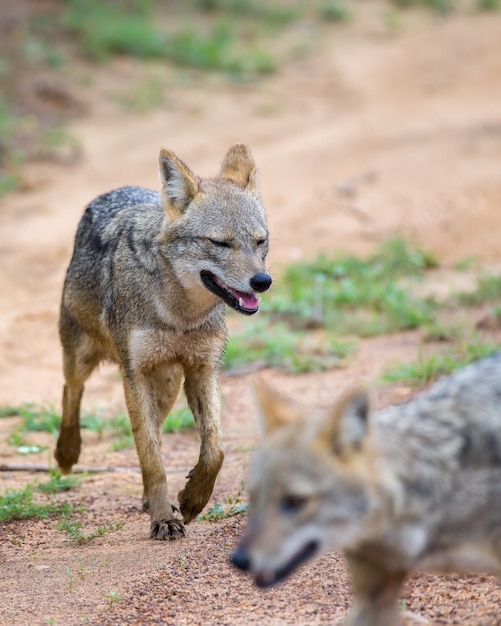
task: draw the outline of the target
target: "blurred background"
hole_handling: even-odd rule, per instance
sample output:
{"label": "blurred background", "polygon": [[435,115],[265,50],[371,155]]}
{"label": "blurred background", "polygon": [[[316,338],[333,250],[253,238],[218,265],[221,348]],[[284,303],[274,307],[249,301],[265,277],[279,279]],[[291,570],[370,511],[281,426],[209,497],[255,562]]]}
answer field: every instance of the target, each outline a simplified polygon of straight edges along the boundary
{"label": "blurred background", "polygon": [[[280,243],[272,257],[281,262],[296,259],[311,250],[353,249],[365,253],[375,241],[398,233],[417,238],[447,261],[456,262],[469,255],[496,260],[501,253],[492,225],[500,226],[500,212],[490,210],[499,201],[499,157],[501,130],[501,18],[499,0],[327,0],[266,2],[262,0],[67,0],[20,0],[0,7],[0,194],[13,190],[30,191],[42,181],[80,172],[68,202],[79,210],[89,198],[109,187],[133,183],[156,186],[156,154],[161,144],[177,152],[204,175],[216,172],[216,165],[229,144],[241,140],[250,143],[262,172],[262,190],[269,209],[273,236]],[[32,163],[56,164],[54,169],[33,167]]]}
{"label": "blurred background", "polygon": [[[325,0],[268,2],[264,0],[18,0],[0,7],[0,294],[0,326],[6,358],[0,370],[6,385],[2,395],[23,398],[27,366],[38,371],[29,389],[50,398],[59,396],[60,360],[57,332],[57,307],[76,228],[84,206],[98,194],[129,183],[158,189],[157,159],[160,146],[172,150],[200,176],[214,175],[229,146],[238,140],[249,143],[260,171],[260,185],[272,235],[269,262],[276,288],[263,301],[261,323],[275,331],[274,351],[282,328],[289,358],[279,349],[271,361],[248,347],[266,331],[247,320],[246,359],[280,365],[298,354],[297,333],[321,328],[338,335],[366,336],[432,325],[431,336],[453,339],[442,327],[455,325],[427,301],[476,288],[481,276],[491,311],[499,312],[501,245],[501,5],[499,0]],[[365,259],[376,254],[376,266],[354,274],[353,266],[331,261],[345,254]],[[420,272],[433,268],[419,284],[395,294],[390,287],[401,283],[417,262]],[[308,349],[314,357],[293,367],[319,369],[332,365],[332,359],[321,360],[318,348]],[[241,330],[243,322],[239,317],[230,323]],[[314,264],[320,253],[328,259]],[[411,255],[419,249],[421,262]]]}

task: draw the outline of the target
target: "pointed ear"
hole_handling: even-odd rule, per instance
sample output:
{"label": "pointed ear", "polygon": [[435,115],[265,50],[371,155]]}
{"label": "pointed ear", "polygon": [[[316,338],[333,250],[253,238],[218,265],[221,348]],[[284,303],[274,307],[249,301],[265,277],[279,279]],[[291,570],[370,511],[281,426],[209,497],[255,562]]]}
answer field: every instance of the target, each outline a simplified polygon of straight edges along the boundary
{"label": "pointed ear", "polygon": [[267,385],[255,376],[252,380],[252,386],[257,406],[260,414],[264,432],[269,434],[287,425],[298,421],[298,417],[291,403],[274,391]]}
{"label": "pointed ear", "polygon": [[231,147],[223,160],[219,176],[236,184],[243,188],[258,193],[257,178],[257,169],[250,150],[247,145],[240,143],[236,143]]}
{"label": "pointed ear", "polygon": [[160,180],[162,184],[162,195],[165,211],[174,218],[179,217],[197,194],[199,190],[199,178],[194,175],[184,162],[177,158],[175,154],[168,150],[162,149],[159,156],[159,170]]}
{"label": "pointed ear", "polygon": [[361,446],[367,435],[371,401],[371,394],[366,387],[358,386],[346,393],[335,407],[326,417],[321,427],[320,438],[333,450],[338,454],[345,455],[356,452]]}

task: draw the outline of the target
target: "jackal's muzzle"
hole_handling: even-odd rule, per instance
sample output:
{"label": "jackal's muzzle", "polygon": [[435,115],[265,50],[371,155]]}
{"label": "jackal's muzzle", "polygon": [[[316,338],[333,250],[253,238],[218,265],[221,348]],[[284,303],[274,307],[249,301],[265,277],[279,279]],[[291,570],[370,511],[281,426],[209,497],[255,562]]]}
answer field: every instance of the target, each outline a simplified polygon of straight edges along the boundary
{"label": "jackal's muzzle", "polygon": [[301,565],[315,555],[319,549],[319,545],[317,541],[313,540],[307,543],[286,563],[276,569],[263,569],[257,571],[253,570],[251,558],[246,548],[241,546],[237,548],[230,558],[230,562],[241,570],[251,573],[256,584],[260,587],[268,587],[273,585],[286,578]]}
{"label": "jackal's muzzle", "polygon": [[224,301],[229,306],[239,312],[246,315],[251,315],[255,313],[259,310],[259,300],[255,292],[261,293],[269,289],[273,279],[266,273],[257,273],[250,279],[249,284],[253,291],[249,292],[237,290],[226,285],[217,277],[208,270],[203,270],[200,275],[203,283],[206,288]]}

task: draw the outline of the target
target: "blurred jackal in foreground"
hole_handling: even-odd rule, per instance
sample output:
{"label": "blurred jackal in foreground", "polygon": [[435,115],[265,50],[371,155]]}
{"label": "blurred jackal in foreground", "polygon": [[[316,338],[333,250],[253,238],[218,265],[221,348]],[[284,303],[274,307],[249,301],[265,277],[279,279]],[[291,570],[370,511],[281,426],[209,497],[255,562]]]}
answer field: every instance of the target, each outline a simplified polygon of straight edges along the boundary
{"label": "blurred jackal in foreground", "polygon": [[245,144],[236,144],[227,152],[217,177],[201,179],[170,151],[161,150],[159,160],[162,193],[138,187],[126,187],[103,194],[88,205],[79,225],[63,291],[59,328],[63,351],[65,379],[62,422],[55,455],[61,469],[68,472],[78,459],[81,445],[79,418],[84,382],[103,358],[118,362],[143,478],[145,507],[151,514],[151,537],[158,539],[176,538],[184,534],[183,522],[175,517],[176,506],[168,499],[166,476],[160,451],[163,420],[174,404],[184,378],[185,394],[201,435],[200,457],[178,499],[184,522],[190,522],[207,503],[224,458],[220,426],[220,402],[217,371],[226,344],[225,304],[246,315],[257,313],[260,304],[256,294],[267,290],[272,282],[264,266],[268,248],[268,235],[265,214],[259,197],[254,159]]}
{"label": "blurred jackal in foreground", "polygon": [[267,433],[263,444],[255,453],[248,481],[250,502],[248,527],[231,561],[238,567],[250,572],[259,586],[269,586],[286,577],[301,563],[329,549],[344,549],[351,575],[355,598],[346,623],[358,626],[389,626],[398,622],[398,596],[407,574],[416,568],[501,573],[501,353],[475,363],[433,385],[410,402],[371,414],[368,392],[360,386],[347,394],[328,414],[321,416],[297,416],[295,408],[257,381],[256,393]]}

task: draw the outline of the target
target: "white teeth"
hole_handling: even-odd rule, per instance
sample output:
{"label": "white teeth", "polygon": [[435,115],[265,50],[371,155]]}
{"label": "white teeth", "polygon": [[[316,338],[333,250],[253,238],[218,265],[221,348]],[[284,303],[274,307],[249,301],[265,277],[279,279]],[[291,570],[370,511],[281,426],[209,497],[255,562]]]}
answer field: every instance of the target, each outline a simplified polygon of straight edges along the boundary
{"label": "white teeth", "polygon": [[243,304],[243,300],[240,296],[239,301],[239,305],[241,308]]}

